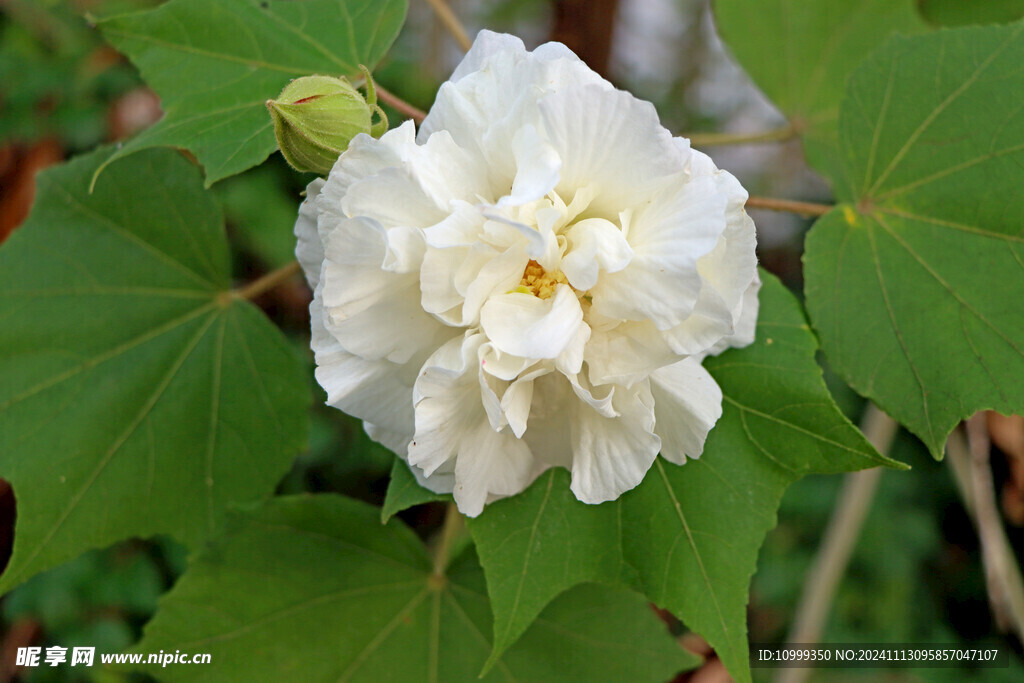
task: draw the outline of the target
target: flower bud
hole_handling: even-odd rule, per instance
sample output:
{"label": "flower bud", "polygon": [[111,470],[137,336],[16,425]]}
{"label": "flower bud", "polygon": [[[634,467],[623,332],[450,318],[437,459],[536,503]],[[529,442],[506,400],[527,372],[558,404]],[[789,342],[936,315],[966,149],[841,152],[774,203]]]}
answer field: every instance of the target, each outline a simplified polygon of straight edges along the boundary
{"label": "flower bud", "polygon": [[363,97],[347,79],[320,75],[301,77],[290,82],[276,99],[267,101],[279,148],[290,165],[300,171],[327,175],[337,159],[357,134],[368,133],[377,138],[387,130],[387,118],[377,104],[375,90],[371,77],[365,67],[361,67],[366,77],[367,97]]}

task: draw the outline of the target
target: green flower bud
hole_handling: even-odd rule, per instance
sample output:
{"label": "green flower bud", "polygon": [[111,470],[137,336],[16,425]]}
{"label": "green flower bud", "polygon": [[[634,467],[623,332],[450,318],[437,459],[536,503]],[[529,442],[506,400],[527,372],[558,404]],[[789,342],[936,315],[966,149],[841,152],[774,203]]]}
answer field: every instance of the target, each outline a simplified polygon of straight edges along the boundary
{"label": "green flower bud", "polygon": [[369,72],[361,66],[366,79],[367,97],[363,97],[347,79],[320,75],[314,75],[295,79],[284,88],[279,97],[266,103],[273,121],[278,145],[283,155],[290,165],[300,171],[327,175],[342,152],[346,150],[351,140],[360,133],[368,133],[378,138],[388,127],[386,116],[377,104],[375,89]]}

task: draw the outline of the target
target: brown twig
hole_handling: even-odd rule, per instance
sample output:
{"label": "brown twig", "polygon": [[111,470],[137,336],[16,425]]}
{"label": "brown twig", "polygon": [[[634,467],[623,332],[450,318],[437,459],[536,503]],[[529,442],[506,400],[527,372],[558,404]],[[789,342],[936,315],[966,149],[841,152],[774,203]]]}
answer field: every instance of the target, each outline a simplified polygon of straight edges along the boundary
{"label": "brown twig", "polygon": [[380,85],[376,84],[376,92],[379,99],[393,108],[400,113],[414,120],[417,124],[422,123],[427,113],[406,102]]}
{"label": "brown twig", "polygon": [[797,136],[797,130],[792,124],[778,129],[756,133],[739,134],[723,133],[695,133],[682,136],[689,139],[692,146],[697,147],[750,144],[756,144],[785,141]]}
{"label": "brown twig", "polygon": [[757,208],[778,211],[795,213],[807,216],[821,216],[831,211],[834,207],[830,205],[806,202],[763,197],[751,196],[746,203],[746,208]]}
{"label": "brown twig", "polygon": [[464,519],[454,503],[448,503],[442,529],[434,553],[433,576],[437,578],[443,577],[449,563],[452,549],[455,539],[464,527]]}
{"label": "brown twig", "polygon": [[287,281],[301,272],[301,267],[298,261],[293,261],[239,288],[230,292],[230,298],[251,300]]}
{"label": "brown twig", "polygon": [[1018,638],[1024,639],[1024,582],[1018,565],[1002,524],[995,499],[994,483],[989,462],[990,441],[983,412],[966,421],[966,440],[959,431],[953,432],[947,442],[947,454],[967,507],[974,519],[978,532],[985,571],[987,591],[994,618],[1001,630],[1015,632]]}

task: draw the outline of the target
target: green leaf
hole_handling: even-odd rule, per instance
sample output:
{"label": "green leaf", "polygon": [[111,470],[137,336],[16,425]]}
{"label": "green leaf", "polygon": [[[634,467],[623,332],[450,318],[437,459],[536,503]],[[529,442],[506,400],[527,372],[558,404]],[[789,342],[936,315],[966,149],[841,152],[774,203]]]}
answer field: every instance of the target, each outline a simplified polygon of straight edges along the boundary
{"label": "green leaf", "polygon": [[941,457],[946,437],[958,421],[984,408],[1012,414],[1024,411],[1024,233],[1024,196],[1020,191],[1024,178],[1024,126],[1019,95],[1024,89],[1024,23],[1010,26],[956,29],[910,39],[891,40],[853,76],[841,116],[843,150],[854,189],[839,196],[847,204],[821,218],[808,236],[805,258],[806,293],[809,311],[830,363],[854,389],[871,399],[923,440],[935,457]]}
{"label": "green leaf", "polygon": [[[472,552],[463,554],[448,567],[447,576],[432,576],[432,564],[416,536],[397,520],[381,528],[376,508],[335,495],[278,498],[252,512],[235,516],[229,532],[198,557],[164,600],[136,650],[142,652],[211,652],[211,665],[161,669],[165,680],[226,680],[474,681],[489,651],[490,615],[481,572]],[[698,661],[677,646],[641,597],[626,591],[586,585],[553,603],[485,681],[664,681]]]}
{"label": "green leaf", "polygon": [[434,493],[420,485],[411,471],[408,464],[396,457],[391,471],[389,483],[381,513],[381,523],[386,523],[397,513],[414,506],[432,502],[450,500],[452,496]]}
{"label": "green leaf", "polygon": [[107,163],[150,146],[175,146],[190,149],[205,167],[207,185],[261,163],[276,147],[271,119],[264,102],[278,95],[291,78],[312,74],[358,75],[360,63],[372,69],[388,50],[405,19],[407,0],[309,0],[302,2],[243,0],[171,0],[154,10],[105,19],[100,25],[106,38],[137,65],[145,81],[161,96],[165,114],[159,122],[124,145]]}
{"label": "green leaf", "polygon": [[143,152],[110,169],[108,181],[89,195],[89,178],[111,153],[105,149],[44,172],[38,178],[38,197],[30,218],[0,250],[0,474],[12,484],[18,505],[13,555],[0,583],[4,591],[34,574],[95,547],[128,537],[168,532],[189,543],[197,543],[218,526],[225,505],[268,496],[305,440],[310,392],[301,363],[278,330],[253,306],[230,295],[227,245],[217,204],[203,188],[197,168],[172,150]]}
{"label": "green leaf", "polygon": [[1024,0],[919,0],[920,11],[924,18],[931,23],[942,26],[958,26],[962,25],[1011,22],[1024,16]]}
{"label": "green leaf", "polygon": [[793,2],[789,0],[714,0],[715,15],[719,32],[733,54],[754,81],[779,108],[802,137],[808,162],[838,185],[842,184],[842,167],[838,152],[837,122],[840,103],[848,76],[891,32],[914,33],[926,30],[911,0],[826,0]]}
{"label": "green leaf", "polygon": [[583,582],[598,582],[627,585],[636,585],[636,573],[624,560],[622,546],[621,506],[612,504],[590,506],[579,502],[569,489],[569,473],[560,467],[543,474],[525,493],[491,504],[480,517],[468,519],[467,523],[488,576],[488,588],[496,618],[493,653],[487,664],[489,669],[528,627],[549,602],[571,586]]}
{"label": "green leaf", "polygon": [[814,358],[817,345],[797,302],[774,277],[764,274],[756,343],[704,362],[724,391],[724,414],[709,436],[702,457],[681,467],[658,460],[640,486],[613,502],[591,506],[579,502],[569,493],[566,474],[557,471],[540,477],[525,494],[491,504],[469,527],[479,550],[496,616],[496,646],[507,645],[526,627],[548,599],[579,582],[605,581],[640,587],[651,600],[674,613],[709,641],[736,680],[749,680],[745,616],[749,583],[764,536],[775,523],[775,512],[786,486],[805,474],[856,470],[881,464],[901,466],[879,455],[833,403]]}

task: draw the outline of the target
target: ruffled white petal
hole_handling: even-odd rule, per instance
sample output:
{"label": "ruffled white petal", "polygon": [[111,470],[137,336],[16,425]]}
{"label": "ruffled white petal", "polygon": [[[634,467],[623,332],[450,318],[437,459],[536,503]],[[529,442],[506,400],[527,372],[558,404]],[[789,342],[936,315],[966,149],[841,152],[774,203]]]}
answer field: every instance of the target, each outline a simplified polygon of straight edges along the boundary
{"label": "ruffled white petal", "polygon": [[306,191],[306,199],[301,203],[294,231],[297,239],[296,250],[296,257],[300,264],[310,288],[315,290],[319,282],[324,256],[323,243],[317,228],[318,214],[316,199],[325,182],[323,179],[317,178],[308,185]]}
{"label": "ruffled white petal", "polygon": [[573,224],[566,233],[568,249],[561,263],[561,269],[575,289],[585,291],[597,285],[599,270],[609,273],[614,273],[626,268],[632,258],[633,252],[620,227],[607,220],[599,218],[588,218]]}
{"label": "ruffled white petal", "polygon": [[470,247],[456,247],[429,250],[425,256],[420,276],[424,309],[449,325],[464,327],[476,325],[479,321],[482,305],[492,297],[508,292],[517,287],[529,258],[520,242],[501,251],[487,244],[477,244]]}
{"label": "ruffled white petal", "polygon": [[621,271],[604,275],[592,290],[594,310],[604,316],[629,320],[650,320],[662,331],[680,324],[692,313],[702,287],[702,280],[697,268],[698,259],[712,251],[726,227],[726,198],[715,191],[715,183],[711,178],[703,177],[666,188],[647,206],[632,217],[627,239],[634,252],[629,265]]}
{"label": "ruffled white petal", "polygon": [[440,132],[421,145],[416,144],[414,122],[408,121],[376,140],[365,134],[356,137],[331,171],[327,193],[331,203],[322,210],[338,210],[346,217],[371,216],[387,228],[398,226],[425,228],[444,220],[450,211],[452,202],[458,200],[471,201],[487,192],[486,171],[478,157],[468,153],[458,146],[447,132]]}
{"label": "ruffled white petal", "polygon": [[759,277],[755,271],[755,277],[745,291],[742,299],[733,312],[733,317],[736,321],[733,334],[725,337],[708,349],[705,355],[717,355],[729,348],[742,348],[754,342],[756,331],[756,326],[759,309],[758,293],[762,284]]}
{"label": "ruffled white petal", "polygon": [[701,455],[708,434],[722,414],[722,393],[714,379],[696,360],[688,358],[655,371],[649,379],[655,406],[655,431],[661,439],[661,454],[669,461],[680,465],[684,463],[687,457],[695,459]]}
{"label": "ruffled white petal", "polygon": [[574,339],[578,339],[579,328],[584,325],[582,310],[571,288],[565,285],[559,285],[551,299],[544,300],[532,295],[517,292],[491,297],[481,310],[480,318],[483,331],[499,351],[512,355],[538,359],[553,359],[558,357]]}
{"label": "ruffled white petal", "polygon": [[624,322],[610,329],[596,326],[587,345],[584,357],[588,365],[590,381],[595,384],[620,384],[629,386],[646,377],[659,368],[677,361],[679,356],[670,348],[663,336],[650,321],[637,322]]}
{"label": "ruffled white petal", "polygon": [[[738,334],[745,297],[753,296],[753,304],[745,307],[756,322],[757,309],[756,296],[761,283],[757,275],[756,234],[753,223],[742,207],[748,195],[729,173],[715,169],[712,176],[718,188],[728,199],[726,228],[713,250],[698,261],[697,266],[703,284],[692,315],[674,328],[664,331],[666,341],[678,354],[701,356],[719,352],[729,346],[743,346],[753,340],[751,323],[747,322],[749,341],[741,342],[745,337]],[[726,338],[736,340],[724,342]]]}
{"label": "ruffled white petal", "polygon": [[498,206],[516,206],[540,199],[549,193],[558,182],[561,160],[551,144],[537,130],[535,126],[528,124],[518,130],[512,139],[512,149],[516,170],[510,193],[499,200]]}
{"label": "ruffled white petal", "polygon": [[[384,358],[403,365],[420,352],[434,348],[453,333],[421,308],[417,273],[393,273],[383,269],[389,248],[388,235],[380,225],[369,219],[357,218],[340,221],[327,235],[320,296],[324,310],[324,324],[333,337],[349,352],[368,359]],[[321,215],[321,225],[326,218]]]}
{"label": "ruffled white petal", "polygon": [[540,110],[552,144],[562,159],[562,168],[557,189],[562,196],[571,196],[579,187],[596,187],[595,211],[613,216],[639,199],[650,197],[652,187],[659,187],[666,177],[684,170],[687,158],[675,144],[670,133],[660,125],[654,106],[603,83],[573,83],[539,100]]}
{"label": "ruffled white petal", "polygon": [[630,390],[614,391],[614,401],[617,417],[604,417],[583,403],[576,404],[571,424],[573,451],[571,490],[578,499],[586,503],[600,503],[618,498],[622,493],[637,486],[653,463],[661,446],[661,441],[655,433],[654,401],[646,380]]}
{"label": "ruffled white petal", "polygon": [[396,452],[404,453],[406,445],[413,434],[413,408],[411,394],[415,372],[410,372],[409,367],[396,364],[384,359],[371,360],[354,355],[345,350],[324,326],[324,314],[319,295],[315,296],[310,306],[312,338],[311,345],[315,355],[317,380],[327,393],[326,403],[358,418],[372,421],[389,435],[389,447],[397,447]]}
{"label": "ruffled white petal", "polygon": [[460,511],[469,516],[479,515],[489,498],[510,495],[525,488],[534,463],[529,448],[508,430],[496,431],[492,428],[480,399],[480,389],[476,369],[478,352],[484,338],[478,334],[468,334],[450,341],[427,360],[416,382],[414,391],[416,432],[408,449],[409,462],[423,471],[428,486],[434,472],[454,460],[454,485],[452,491]]}

